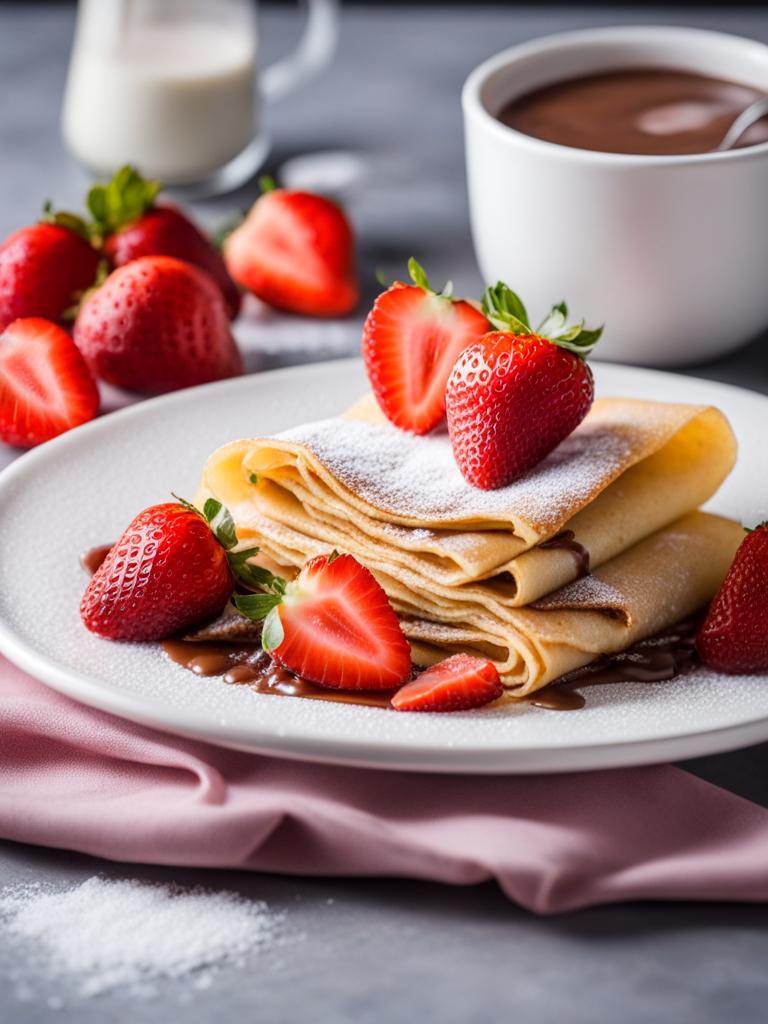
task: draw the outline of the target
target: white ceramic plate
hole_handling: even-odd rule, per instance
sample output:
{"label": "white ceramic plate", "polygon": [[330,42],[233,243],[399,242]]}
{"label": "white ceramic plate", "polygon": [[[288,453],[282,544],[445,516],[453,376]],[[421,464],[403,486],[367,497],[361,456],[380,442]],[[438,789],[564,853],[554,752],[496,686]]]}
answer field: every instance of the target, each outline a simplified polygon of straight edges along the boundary
{"label": "white ceramic plate", "polygon": [[[204,461],[212,449],[233,438],[277,431],[304,420],[332,415],[347,406],[366,387],[361,364],[357,360],[310,365],[203,387],[139,404],[76,430],[19,459],[0,475],[0,648],[11,659],[49,685],[82,702],[138,722],[223,745],[287,757],[421,771],[515,773],[604,768],[689,757],[768,740],[768,677],[723,677],[699,671],[674,683],[591,687],[586,709],[571,713],[508,706],[448,715],[409,715],[373,708],[260,695],[216,678],[201,679],[169,662],[156,645],[114,644],[88,635],[79,622],[78,603],[86,581],[77,561],[81,550],[116,539],[131,517],[146,505],[168,499],[170,491],[192,496]],[[742,446],[738,467],[711,507],[751,524],[768,517],[768,398],[723,385],[646,370],[596,364],[599,392],[719,405],[732,420]]]}

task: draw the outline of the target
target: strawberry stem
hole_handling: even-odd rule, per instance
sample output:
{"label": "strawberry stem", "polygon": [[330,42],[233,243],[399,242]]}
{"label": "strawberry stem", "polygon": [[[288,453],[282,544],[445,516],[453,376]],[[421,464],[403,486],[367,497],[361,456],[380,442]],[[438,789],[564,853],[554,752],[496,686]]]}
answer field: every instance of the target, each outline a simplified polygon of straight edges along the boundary
{"label": "strawberry stem", "polygon": [[496,285],[487,287],[484,293],[482,303],[482,311],[492,325],[500,330],[510,330],[519,335],[530,335],[534,333],[531,327],[526,309],[520,297],[505,284],[499,280]]}
{"label": "strawberry stem", "polygon": [[152,207],[161,186],[157,181],[143,178],[136,168],[131,165],[125,165],[119,169],[109,183],[95,183],[87,193],[86,204],[93,220],[90,230],[91,236],[99,240],[138,219]]}
{"label": "strawberry stem", "polygon": [[43,223],[57,225],[66,228],[89,242],[92,240],[88,223],[81,217],[75,214],[64,211],[55,211],[51,201],[47,200],[43,206],[43,212],[39,222]]}
{"label": "strawberry stem", "polygon": [[[233,551],[238,542],[234,521],[229,511],[220,501],[211,497],[205,501],[202,513],[195,505],[173,493],[173,496],[183,507],[204,519],[218,541],[227,553],[228,562],[233,575],[239,582],[255,591],[266,592],[279,598],[285,593],[286,581],[263,567],[253,564],[250,560],[258,554],[261,549],[257,546]],[[263,615],[250,615],[243,611],[249,617],[262,619]],[[233,598],[235,605],[238,598]]]}
{"label": "strawberry stem", "polygon": [[583,359],[588,356],[601,336],[603,327],[592,329],[586,327],[584,321],[573,325],[568,325],[568,309],[565,302],[556,303],[536,329],[532,328],[525,306],[518,295],[502,282],[498,282],[495,286],[486,288],[481,309],[493,326],[502,331],[510,331],[519,336],[534,335],[545,338]]}
{"label": "strawberry stem", "polygon": [[448,281],[441,292],[436,292],[431,285],[423,268],[414,257],[410,257],[408,264],[408,270],[413,283],[427,293],[442,298],[452,300],[453,296],[453,285],[452,281]]}

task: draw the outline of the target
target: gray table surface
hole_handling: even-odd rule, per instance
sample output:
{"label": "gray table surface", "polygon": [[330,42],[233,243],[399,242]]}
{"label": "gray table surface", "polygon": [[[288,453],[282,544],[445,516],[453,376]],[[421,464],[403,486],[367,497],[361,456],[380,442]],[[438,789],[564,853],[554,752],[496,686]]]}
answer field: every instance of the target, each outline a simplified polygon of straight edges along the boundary
{"label": "gray table surface", "polygon": [[[0,885],[23,881],[72,882],[95,874],[201,883],[264,899],[287,913],[287,945],[255,957],[246,970],[226,970],[217,984],[183,1007],[178,984],[168,984],[153,1001],[136,1002],[117,995],[52,1008],[44,990],[21,1002],[11,980],[19,953],[0,938],[0,1021],[161,1021],[176,1013],[193,1022],[245,1019],[273,1022],[303,1019],[380,1024],[408,1019],[463,1024],[509,1018],[521,1022],[607,1022],[765,1020],[768,1003],[768,908],[710,904],[621,905],[541,920],[509,904],[493,884],[466,889],[394,880],[317,880],[115,865],[64,852],[0,842]],[[394,277],[412,252],[426,264],[435,280],[452,277],[460,290],[475,291],[480,284],[469,244],[458,95],[464,76],[479,60],[514,42],[563,28],[630,22],[691,24],[734,31],[768,42],[768,13],[731,7],[626,10],[531,7],[491,9],[468,3],[465,8],[373,7],[346,10],[335,64],[306,91],[282,102],[273,119],[274,147],[269,167],[303,173],[294,157],[339,151],[358,157],[363,172],[344,197],[360,235],[362,264],[369,294],[375,292],[374,267]],[[74,16],[68,5],[0,4],[0,236],[35,217],[42,199],[51,196],[59,205],[77,203],[85,180],[62,151],[56,122]],[[359,320],[321,326],[277,316],[240,329],[251,370],[352,353],[359,345]],[[768,806],[768,744],[687,764],[690,771]],[[768,364],[763,337],[729,358],[686,371],[768,392]],[[263,17],[265,59],[287,50],[299,27],[295,13],[267,9]],[[212,225],[234,207],[244,207],[255,190],[246,187],[241,193],[197,206],[198,215]]]}

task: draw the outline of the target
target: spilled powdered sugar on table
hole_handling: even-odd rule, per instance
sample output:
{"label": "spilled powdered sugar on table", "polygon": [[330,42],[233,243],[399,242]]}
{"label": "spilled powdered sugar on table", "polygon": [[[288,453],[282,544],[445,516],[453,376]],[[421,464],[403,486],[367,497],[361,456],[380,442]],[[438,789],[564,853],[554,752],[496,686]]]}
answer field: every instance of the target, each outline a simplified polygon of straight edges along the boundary
{"label": "spilled powdered sugar on table", "polygon": [[180,986],[179,1002],[188,1002],[193,992],[211,988],[224,968],[243,968],[251,958],[286,940],[283,928],[284,916],[264,903],[232,892],[93,876],[77,886],[57,887],[34,883],[0,889],[0,930],[22,955],[24,966],[14,970],[11,979],[17,1001],[35,1001],[43,997],[51,1009],[112,992],[135,998],[153,998],[161,984],[176,981]]}

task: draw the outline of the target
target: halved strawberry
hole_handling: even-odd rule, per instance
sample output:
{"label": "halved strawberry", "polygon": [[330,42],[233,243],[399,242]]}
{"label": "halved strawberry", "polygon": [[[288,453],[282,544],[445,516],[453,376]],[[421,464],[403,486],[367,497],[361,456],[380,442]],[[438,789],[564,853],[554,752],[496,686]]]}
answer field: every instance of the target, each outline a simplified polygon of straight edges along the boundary
{"label": "halved strawberry", "polygon": [[349,554],[317,556],[305,564],[295,581],[288,583],[276,576],[266,582],[266,593],[235,597],[233,601],[242,613],[254,619],[264,619],[262,645],[278,662],[301,677],[325,687],[355,690],[387,690],[399,686],[409,677],[411,670],[410,648],[385,593],[370,571]]}
{"label": "halved strawberry", "polygon": [[363,333],[363,354],[370,383],[381,409],[392,423],[401,428],[419,434],[426,433],[440,422],[445,412],[445,389],[451,370],[462,351],[492,328],[483,314],[467,301],[452,298],[450,284],[439,294],[432,289],[422,267],[412,258],[409,262],[409,271],[414,285],[396,283],[378,297],[365,322]]}
{"label": "halved strawberry", "polygon": [[392,705],[397,711],[442,712],[464,710],[479,707],[498,699],[503,694],[503,687],[497,669],[493,663],[485,659],[462,653],[452,656],[432,666],[401,688],[392,698]]}
{"label": "halved strawberry", "polygon": [[244,222],[225,239],[223,249],[227,270],[234,280],[270,306],[300,314],[318,317],[334,317],[346,315],[357,305],[359,295],[354,257],[354,240],[351,227],[343,211],[328,199],[311,193],[274,188],[274,183],[266,180],[264,193],[255,203]]}
{"label": "halved strawberry", "polygon": [[15,446],[29,448],[48,440],[95,417],[99,407],[99,392],[82,355],[67,332],[57,325],[43,318],[30,317],[14,320],[0,335],[0,439]]}

